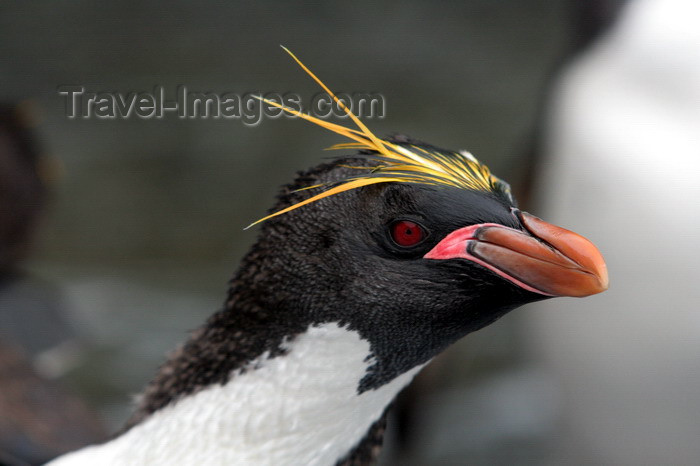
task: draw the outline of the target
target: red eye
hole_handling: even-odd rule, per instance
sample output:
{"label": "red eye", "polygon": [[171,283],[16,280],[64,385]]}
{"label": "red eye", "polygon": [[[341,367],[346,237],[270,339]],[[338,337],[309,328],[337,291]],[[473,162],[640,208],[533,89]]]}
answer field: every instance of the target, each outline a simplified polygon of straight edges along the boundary
{"label": "red eye", "polygon": [[400,220],[392,224],[391,229],[391,235],[394,242],[400,246],[407,247],[413,246],[421,242],[425,237],[425,231],[419,224],[406,220]]}

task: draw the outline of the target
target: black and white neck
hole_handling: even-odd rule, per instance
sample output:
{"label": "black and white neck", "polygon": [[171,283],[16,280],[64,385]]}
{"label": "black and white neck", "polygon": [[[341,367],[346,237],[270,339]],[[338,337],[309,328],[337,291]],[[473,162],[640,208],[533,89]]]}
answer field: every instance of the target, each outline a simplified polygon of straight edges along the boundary
{"label": "black and white neck", "polygon": [[[284,339],[275,351],[268,350],[232,372],[227,382],[217,383],[202,380],[203,387],[196,389],[197,377],[186,381],[179,375],[170,380],[164,377],[159,381],[164,387],[190,384],[195,391],[147,415],[118,438],[106,444],[88,448],[67,456],[55,464],[150,464],[180,464],[333,465],[349,457],[369,434],[373,425],[380,420],[386,408],[399,391],[411,380],[420,367],[416,367],[378,388],[358,393],[359,382],[373,363],[368,341],[361,338],[359,334],[336,323],[326,323],[308,327],[303,333]],[[166,371],[189,363],[194,375],[206,367],[212,375],[218,370],[212,361],[196,360],[196,356],[180,352],[172,362],[179,360],[176,366],[166,366]],[[161,402],[160,393],[152,386],[144,401],[145,409],[151,409]]]}

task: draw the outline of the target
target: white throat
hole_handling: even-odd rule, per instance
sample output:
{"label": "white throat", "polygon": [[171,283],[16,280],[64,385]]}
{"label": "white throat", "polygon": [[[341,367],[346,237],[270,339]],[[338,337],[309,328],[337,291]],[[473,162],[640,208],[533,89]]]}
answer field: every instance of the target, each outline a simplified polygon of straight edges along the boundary
{"label": "white throat", "polygon": [[373,362],[367,358],[370,353],[369,343],[354,332],[331,323],[312,327],[286,344],[287,354],[269,359],[267,354],[261,355],[246,372],[234,374],[227,384],[212,386],[185,398],[160,410],[121,436],[105,444],[85,448],[57,459],[51,466],[86,465],[252,465],[333,465],[357,445],[398,392],[409,383],[422,366],[413,369],[378,389],[357,393],[358,383]]}

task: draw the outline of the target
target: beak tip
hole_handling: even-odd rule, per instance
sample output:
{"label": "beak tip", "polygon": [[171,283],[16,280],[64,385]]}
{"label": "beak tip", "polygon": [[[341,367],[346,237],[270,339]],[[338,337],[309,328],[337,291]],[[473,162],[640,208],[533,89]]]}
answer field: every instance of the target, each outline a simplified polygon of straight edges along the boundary
{"label": "beak tip", "polygon": [[594,248],[594,254],[591,255],[594,257],[593,264],[593,274],[597,279],[597,286],[590,295],[599,294],[609,289],[609,276],[606,263],[600,251],[591,243],[592,248]]}
{"label": "beak tip", "polygon": [[[569,296],[574,297],[586,297],[595,295],[606,291],[609,287],[609,278],[605,264],[603,263],[599,269],[589,275],[590,278],[587,285],[583,285],[579,288],[572,292]],[[567,296],[565,293],[563,296]]]}
{"label": "beak tip", "polygon": [[601,274],[600,277],[600,291],[597,292],[599,293],[605,291],[609,289],[609,278],[607,268],[604,264],[603,269]]}

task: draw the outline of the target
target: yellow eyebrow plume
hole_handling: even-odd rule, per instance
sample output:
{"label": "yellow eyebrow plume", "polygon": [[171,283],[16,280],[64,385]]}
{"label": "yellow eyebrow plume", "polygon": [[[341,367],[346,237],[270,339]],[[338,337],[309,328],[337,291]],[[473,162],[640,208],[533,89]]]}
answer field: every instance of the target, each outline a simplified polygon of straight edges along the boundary
{"label": "yellow eyebrow plume", "polygon": [[[407,144],[401,144],[378,138],[369,129],[327,86],[288,49],[281,46],[311,78],[318,83],[321,87],[348,116],[358,129],[354,129],[326,121],[298,110],[260,96],[256,97],[266,104],[280,109],[354,141],[334,145],[328,149],[352,149],[369,151],[369,154],[360,156],[378,162],[378,166],[368,167],[350,167],[358,169],[358,175],[350,177],[332,186],[320,193],[262,218],[249,225],[246,229],[274,217],[327,197],[367,185],[389,182],[452,186],[458,188],[487,191],[495,189],[496,185],[500,184],[502,189],[507,189],[507,185],[491,174],[488,168],[470,155]],[[302,189],[322,187],[327,185],[318,185]]]}

